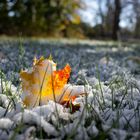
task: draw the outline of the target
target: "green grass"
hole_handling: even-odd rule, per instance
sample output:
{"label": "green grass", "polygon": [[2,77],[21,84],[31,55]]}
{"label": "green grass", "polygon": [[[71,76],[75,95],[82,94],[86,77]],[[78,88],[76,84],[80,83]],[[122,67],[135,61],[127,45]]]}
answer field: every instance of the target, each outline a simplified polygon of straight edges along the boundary
{"label": "green grass", "polygon": [[[105,121],[101,118],[100,114],[106,114],[105,110],[107,106],[104,95],[103,86],[102,88],[103,85],[100,78],[100,73],[97,66],[96,71],[96,72],[98,79],[98,84],[96,85],[91,85],[93,90],[94,88],[95,90],[100,92],[93,92],[93,99],[89,104],[88,100],[88,96],[85,96],[84,105],[83,109],[80,113],[76,123],[73,128],[69,133],[64,136],[64,139],[68,140],[72,139],[76,136],[77,130],[81,126],[81,122],[85,121],[84,123],[84,127],[87,128],[90,126],[92,122],[95,122],[95,125],[99,131],[98,135],[94,137],[93,136],[89,134],[90,139],[101,140],[110,139],[109,131],[110,133],[113,128],[119,129],[120,125],[119,121],[122,114],[123,114],[122,110],[123,106],[123,102],[125,101],[128,96],[128,90],[131,89],[131,92],[132,96],[131,100],[128,100],[130,108],[134,108],[133,89],[138,87],[132,83],[133,84],[128,84],[128,81],[125,80],[125,76],[124,78],[123,75],[118,75],[113,79],[112,79],[108,85],[108,89],[111,89],[111,104],[110,109],[111,109],[116,112],[117,116],[117,118],[113,120],[112,124],[108,130],[104,130],[102,125],[105,124],[106,119]],[[17,92],[14,96],[11,92],[11,86],[9,86],[5,76],[3,72],[0,72],[1,81],[2,93],[2,94],[6,95],[9,100],[9,104],[8,104],[5,112],[3,117],[5,117],[8,111],[15,108],[15,100],[16,102],[20,98],[21,89],[20,84],[17,90]],[[65,125],[69,125],[73,122],[76,120],[74,120],[62,121],[62,118],[60,118],[59,113],[57,109],[57,104],[55,104],[56,108],[55,116],[56,116],[58,125],[54,125],[52,121],[49,122],[55,126],[59,132],[61,128],[64,132],[66,132],[65,127]],[[133,127],[130,123],[131,120],[138,114],[140,106],[140,104],[138,104],[137,108],[133,111],[135,111],[133,116],[129,119],[126,118],[128,117],[123,115],[123,116],[126,122],[127,122],[124,129],[129,132],[131,128],[131,132],[135,131]],[[17,134],[20,133],[26,124],[23,123],[21,118],[21,123],[18,124],[13,131],[14,131],[13,135],[11,136],[10,140],[14,140]],[[25,51],[22,45],[22,41],[20,39],[19,54],[19,60],[18,64],[22,64],[23,69],[25,65],[23,60],[25,52]],[[43,138],[47,138],[41,127],[40,128],[37,135],[36,133],[33,137]],[[118,101],[116,97],[117,96],[116,94],[119,89],[122,93],[121,100]],[[84,77],[83,81],[85,84],[85,86],[89,85],[88,80]],[[95,104],[95,102],[98,102],[99,112],[96,111],[96,108],[94,108]],[[139,118],[139,126],[138,131],[140,131],[140,115]],[[54,100],[55,102],[55,94],[53,90]],[[22,111],[20,112],[24,112],[24,107]],[[41,93],[42,88],[41,90],[40,88],[40,93]],[[42,82],[42,87],[43,85],[43,80]],[[53,86],[53,81],[52,83],[52,88]],[[40,94],[40,99],[41,99],[41,95]]]}

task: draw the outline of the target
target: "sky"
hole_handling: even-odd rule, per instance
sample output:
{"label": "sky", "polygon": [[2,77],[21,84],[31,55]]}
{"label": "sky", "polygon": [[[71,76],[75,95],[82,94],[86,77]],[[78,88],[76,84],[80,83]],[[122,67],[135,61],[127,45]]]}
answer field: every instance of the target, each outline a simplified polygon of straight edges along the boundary
{"label": "sky", "polygon": [[[97,16],[97,12],[99,7],[98,6],[97,0],[83,0],[86,5],[86,9],[85,7],[84,9],[79,11],[79,12],[81,16],[82,21],[85,21],[83,22],[90,24],[88,25],[94,26],[99,23],[101,23],[101,19]],[[134,13],[132,8],[134,8],[130,5],[123,9],[120,19],[121,19],[120,23],[120,27],[125,28],[127,28],[132,29],[134,25],[135,21],[135,18]],[[102,2],[102,7],[105,11],[105,0],[102,0],[103,4]],[[127,17],[131,17],[131,19],[129,18]]]}
{"label": "sky", "polygon": [[[83,0],[86,5],[86,8],[83,9],[79,11],[79,12],[81,16],[83,22],[84,21],[86,23],[91,24],[89,25],[94,26],[98,23],[95,22],[98,22],[94,19],[98,18],[96,16],[96,11],[98,10],[98,6],[96,1],[94,0]],[[98,19],[99,21],[100,23],[100,19]]]}

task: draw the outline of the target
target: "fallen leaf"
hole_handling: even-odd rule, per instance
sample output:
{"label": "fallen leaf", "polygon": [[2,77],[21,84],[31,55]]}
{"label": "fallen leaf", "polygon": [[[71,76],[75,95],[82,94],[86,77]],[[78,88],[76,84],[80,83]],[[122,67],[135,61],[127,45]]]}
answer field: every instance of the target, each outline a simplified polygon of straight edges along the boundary
{"label": "fallen leaf", "polygon": [[20,75],[22,83],[23,94],[22,95],[23,102],[26,106],[31,108],[35,106],[47,104],[47,103],[49,100],[53,100],[56,102],[61,103],[65,101],[71,100],[71,99],[76,97],[80,95],[85,93],[85,91],[84,86],[78,86],[67,84],[68,80],[70,76],[71,68],[68,63],[62,70],[56,70],[56,63],[52,62],[54,61],[50,59],[44,59],[42,56],[38,61],[35,57],[33,64],[33,66],[31,70],[23,71],[23,69],[20,73]]}

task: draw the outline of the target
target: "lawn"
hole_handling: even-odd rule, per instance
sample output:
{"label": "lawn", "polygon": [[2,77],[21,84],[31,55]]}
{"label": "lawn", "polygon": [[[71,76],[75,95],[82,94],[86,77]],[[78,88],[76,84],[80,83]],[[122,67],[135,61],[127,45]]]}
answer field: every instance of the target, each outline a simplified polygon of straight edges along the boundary
{"label": "lawn", "polygon": [[[132,42],[120,42],[88,40],[48,39],[28,39],[8,38],[2,37],[0,40],[0,135],[1,139],[39,139],[61,139],[66,140],[75,139],[88,140],[92,139],[103,140],[107,139],[120,140],[132,140],[139,139],[140,133],[140,44]],[[29,109],[23,105],[21,97],[22,92],[21,81],[19,74],[21,70],[29,69],[32,67],[33,59],[36,55],[37,58],[43,56],[47,59],[51,54],[54,62],[57,63],[58,69],[62,69],[68,62],[72,70],[69,82],[74,85],[84,85],[87,94],[76,98],[74,102],[81,107],[74,112],[72,112],[70,107],[67,108],[60,104],[50,100],[46,105],[39,106]]]}

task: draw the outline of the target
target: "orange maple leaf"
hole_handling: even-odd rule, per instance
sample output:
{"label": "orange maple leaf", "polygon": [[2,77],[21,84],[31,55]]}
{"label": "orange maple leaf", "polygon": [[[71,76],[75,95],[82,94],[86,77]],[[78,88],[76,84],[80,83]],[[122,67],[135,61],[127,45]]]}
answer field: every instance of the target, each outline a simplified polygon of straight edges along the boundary
{"label": "orange maple leaf", "polygon": [[38,61],[35,57],[33,64],[33,67],[31,71],[22,71],[21,70],[20,75],[22,82],[22,86],[23,92],[22,96],[24,104],[29,107],[31,108],[38,105],[47,104],[48,100],[53,100],[57,102],[61,103],[65,101],[69,100],[79,95],[84,93],[84,87],[82,86],[74,86],[67,84],[67,82],[70,76],[71,68],[68,64],[61,70],[56,71],[56,65],[53,61],[49,59],[44,59],[42,56]]}

